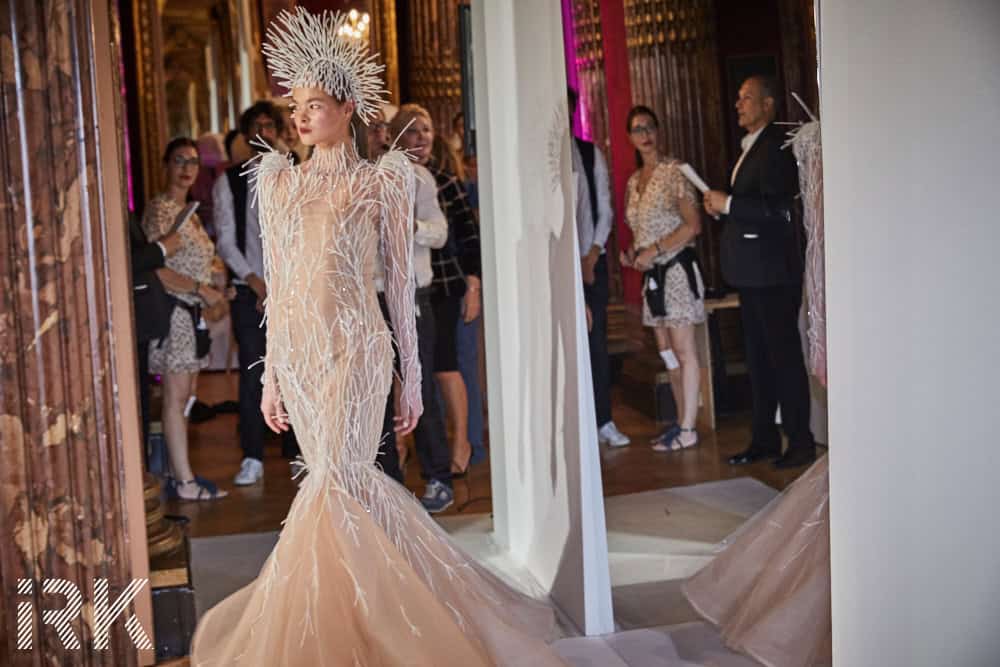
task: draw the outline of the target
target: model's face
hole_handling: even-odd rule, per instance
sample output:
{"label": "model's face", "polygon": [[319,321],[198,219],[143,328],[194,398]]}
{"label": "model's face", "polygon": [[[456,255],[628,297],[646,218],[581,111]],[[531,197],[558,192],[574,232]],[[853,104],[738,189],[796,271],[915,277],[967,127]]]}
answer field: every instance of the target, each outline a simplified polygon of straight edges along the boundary
{"label": "model's face", "polygon": [[328,147],[346,141],[350,138],[350,122],[355,106],[353,101],[339,102],[320,88],[293,88],[293,116],[300,137],[304,145]]}
{"label": "model's face", "polygon": [[737,112],[739,126],[750,132],[754,132],[766,125],[770,120],[774,105],[773,98],[765,97],[760,82],[755,79],[749,79],[742,84],[739,90],[738,97],[735,107]]}
{"label": "model's face", "polygon": [[390,142],[388,125],[385,121],[384,115],[380,110],[370,122],[367,129],[368,147],[368,155],[373,159],[383,154],[388,148]]}
{"label": "model's face", "polygon": [[416,161],[421,164],[425,164],[430,156],[434,138],[434,129],[431,120],[425,116],[418,115],[400,137],[400,145],[410,151]]}
{"label": "model's face", "polygon": [[641,153],[649,153],[656,150],[657,144],[657,127],[654,119],[650,116],[646,114],[638,114],[632,120],[629,130],[629,136],[631,144]]}
{"label": "model's face", "polygon": [[168,185],[173,188],[187,189],[192,186],[198,174],[200,161],[197,150],[190,146],[181,146],[172,151],[166,165]]}

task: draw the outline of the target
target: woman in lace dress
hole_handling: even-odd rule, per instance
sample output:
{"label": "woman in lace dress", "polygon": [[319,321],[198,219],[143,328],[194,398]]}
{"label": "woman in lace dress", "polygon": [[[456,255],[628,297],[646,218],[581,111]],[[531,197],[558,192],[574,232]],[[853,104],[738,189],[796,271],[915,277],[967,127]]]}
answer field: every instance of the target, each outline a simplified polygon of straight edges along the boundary
{"label": "woman in lace dress", "polygon": [[695,342],[694,327],[705,320],[704,289],[694,248],[694,239],[701,233],[701,222],[693,189],[680,170],[681,162],[661,155],[658,146],[658,123],[655,113],[646,106],[632,108],[627,118],[627,127],[631,141],[637,151],[639,168],[628,180],[626,194],[626,220],[633,233],[633,245],[621,253],[622,264],[644,272],[643,324],[653,328],[658,348],[671,375],[672,392],[677,405],[679,422],[656,440],[652,448],[658,451],[676,451],[694,446],[698,440],[695,424],[697,414],[700,378],[700,366]]}
{"label": "woman in lace dress", "polygon": [[413,217],[413,170],[404,154],[392,150],[374,164],[360,157],[356,143],[366,139],[357,121],[371,118],[379,101],[380,69],[359,42],[337,36],[345,17],[327,13],[315,17],[301,9],[283,13],[269,31],[265,54],[277,80],[292,91],[296,124],[304,142],[314,147],[312,159],[298,167],[278,153],[266,153],[254,167],[268,290],[265,314],[268,328],[262,411],[272,430],[295,426],[307,471],[277,541],[258,578],[211,609],[202,619],[192,645],[192,665],[371,666],[424,665],[562,665],[541,639],[554,627],[551,608],[517,594],[460,552],[406,489],[383,474],[375,465],[384,408],[393,373],[392,341],[377,300],[373,276],[376,253],[382,253],[386,295],[400,356],[401,390],[397,429],[409,432],[422,412],[411,265]]}
{"label": "woman in lace dress", "polygon": [[[228,495],[213,483],[194,475],[189,462],[186,406],[195,393],[194,388],[198,373],[209,361],[207,353],[201,356],[197,353],[195,328],[199,323],[196,319],[202,306],[212,306],[222,300],[223,294],[212,286],[212,264],[216,249],[195,213],[175,231],[180,240],[178,249],[165,259],[164,266],[179,275],[182,280],[169,281],[165,287],[177,303],[171,314],[169,333],[165,338],[151,341],[149,348],[149,372],[163,377],[162,419],[172,475],[166,488],[170,497],[184,500],[214,500]],[[196,143],[189,138],[179,137],[168,143],[164,156],[168,187],[147,204],[142,221],[143,232],[150,241],[156,241],[168,235],[188,200],[189,193],[199,171],[199,155]],[[178,283],[191,282],[190,289],[178,290]]]}

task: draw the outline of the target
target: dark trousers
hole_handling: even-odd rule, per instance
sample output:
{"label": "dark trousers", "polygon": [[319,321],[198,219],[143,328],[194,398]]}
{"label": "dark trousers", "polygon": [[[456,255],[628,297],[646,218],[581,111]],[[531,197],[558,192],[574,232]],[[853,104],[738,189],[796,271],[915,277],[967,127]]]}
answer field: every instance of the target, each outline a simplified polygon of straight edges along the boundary
{"label": "dark trousers", "polygon": [[[421,389],[423,404],[423,413],[414,432],[415,447],[423,478],[429,480],[436,480],[451,487],[451,454],[447,439],[445,424],[437,397],[437,392],[432,370],[434,366],[435,326],[432,303],[428,295],[421,290],[416,299],[416,324],[418,343],[418,354],[422,370]],[[395,434],[393,430],[394,403],[391,391],[388,398],[378,459],[386,473],[402,482],[402,475],[399,466]],[[379,299],[385,319],[391,330],[391,322],[384,296],[380,294]]]}
{"label": "dark trousers", "polygon": [[595,282],[591,285],[583,285],[586,304],[590,308],[592,317],[592,327],[589,333],[589,343],[596,416],[598,429],[612,420],[610,386],[610,363],[607,342],[608,330],[607,309],[609,297],[609,282],[606,255],[601,255],[595,266]]}
{"label": "dark trousers", "polygon": [[[238,346],[239,380],[239,424],[240,442],[244,457],[264,460],[264,440],[267,428],[261,410],[263,363],[259,363],[266,353],[266,329],[261,324],[263,314],[256,309],[257,296],[248,286],[236,285],[236,297],[231,304],[231,319],[235,338]],[[298,448],[292,429],[283,434],[283,453],[288,457],[296,455]]]}
{"label": "dark trousers", "polygon": [[809,384],[803,356],[798,326],[798,318],[802,296],[802,285],[786,285],[760,288],[739,288],[748,369],[751,383],[753,408],[751,448],[770,454],[780,453],[781,441],[775,421],[776,410],[780,404],[782,426],[789,441],[789,449],[813,449],[814,443],[810,428],[810,405]]}

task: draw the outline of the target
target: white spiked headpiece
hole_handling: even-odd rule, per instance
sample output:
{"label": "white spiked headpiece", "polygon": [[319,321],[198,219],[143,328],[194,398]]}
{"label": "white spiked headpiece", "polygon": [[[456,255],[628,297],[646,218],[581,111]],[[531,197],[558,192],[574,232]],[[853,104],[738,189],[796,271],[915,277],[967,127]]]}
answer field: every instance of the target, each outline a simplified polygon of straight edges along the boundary
{"label": "white spiked headpiece", "polygon": [[373,118],[384,103],[383,95],[388,92],[384,89],[380,75],[384,67],[376,63],[376,56],[368,54],[368,47],[359,40],[341,35],[341,29],[347,20],[347,15],[325,11],[315,16],[299,6],[294,12],[282,11],[268,28],[263,50],[268,66],[280,85],[288,89],[289,96],[293,87],[318,87],[337,99],[354,101],[357,114],[366,124]]}

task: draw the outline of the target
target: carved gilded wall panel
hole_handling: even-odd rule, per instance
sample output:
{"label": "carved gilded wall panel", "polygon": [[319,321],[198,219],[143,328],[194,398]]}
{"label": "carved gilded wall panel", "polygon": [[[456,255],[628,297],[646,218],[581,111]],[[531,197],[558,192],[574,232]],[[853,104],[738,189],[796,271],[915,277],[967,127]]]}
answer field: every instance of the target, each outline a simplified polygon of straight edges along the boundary
{"label": "carved gilded wall panel", "polygon": [[460,54],[458,36],[458,6],[468,3],[463,0],[411,0],[406,7],[407,38],[405,42],[407,50],[401,57],[408,59],[408,84],[409,98],[403,102],[418,102],[427,108],[433,117],[438,132],[446,135],[450,133],[451,118],[461,110],[461,87]]}
{"label": "carved gilded wall panel", "polygon": [[601,0],[573,0],[573,31],[575,39],[575,52],[577,72],[579,84],[579,104],[583,112],[580,113],[581,131],[584,137],[588,138],[603,149],[606,155],[610,154],[608,143],[608,109],[606,89],[603,44],[600,10]]}
{"label": "carved gilded wall panel", "polygon": [[141,148],[140,155],[136,156],[141,162],[141,172],[145,193],[150,196],[162,189],[164,176],[160,158],[168,137],[164,70],[163,72],[163,37],[158,0],[131,0],[136,63],[140,142]]}
{"label": "carved gilded wall panel", "polygon": [[[634,104],[642,104],[653,108],[660,120],[662,148],[666,154],[692,164],[710,184],[724,184],[727,165],[723,137],[721,87],[715,31],[716,19],[713,0],[625,0],[626,26]],[[717,227],[707,223],[699,240],[699,248],[709,284],[719,285]]]}
{"label": "carved gilded wall panel", "polygon": [[390,101],[394,104],[400,104],[400,83],[396,4],[395,0],[371,0],[369,4],[372,24],[371,37],[371,47],[372,51],[379,54],[379,59],[386,67],[384,75],[386,87],[390,94]]}

